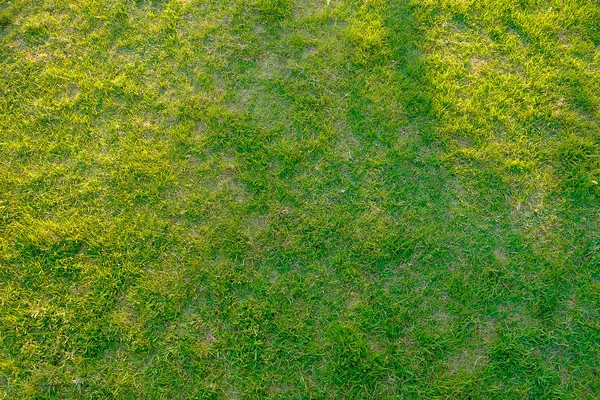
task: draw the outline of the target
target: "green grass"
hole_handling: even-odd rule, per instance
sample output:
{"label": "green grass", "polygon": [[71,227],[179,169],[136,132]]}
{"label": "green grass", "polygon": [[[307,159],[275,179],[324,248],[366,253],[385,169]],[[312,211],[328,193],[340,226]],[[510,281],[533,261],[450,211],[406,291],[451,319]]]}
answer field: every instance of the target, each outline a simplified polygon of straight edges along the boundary
{"label": "green grass", "polygon": [[588,399],[600,396],[600,4],[593,0],[134,0],[0,0],[0,398],[12,399],[427,398],[475,398]]}

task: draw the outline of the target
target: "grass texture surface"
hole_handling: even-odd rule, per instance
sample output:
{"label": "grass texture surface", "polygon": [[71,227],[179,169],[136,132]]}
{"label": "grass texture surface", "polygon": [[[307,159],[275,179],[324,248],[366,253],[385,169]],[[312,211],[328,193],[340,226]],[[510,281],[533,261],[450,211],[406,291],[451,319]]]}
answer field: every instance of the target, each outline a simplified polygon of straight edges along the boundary
{"label": "grass texture surface", "polygon": [[7,399],[410,399],[587,399],[600,397],[600,5],[596,0],[103,0],[0,0],[0,398]]}

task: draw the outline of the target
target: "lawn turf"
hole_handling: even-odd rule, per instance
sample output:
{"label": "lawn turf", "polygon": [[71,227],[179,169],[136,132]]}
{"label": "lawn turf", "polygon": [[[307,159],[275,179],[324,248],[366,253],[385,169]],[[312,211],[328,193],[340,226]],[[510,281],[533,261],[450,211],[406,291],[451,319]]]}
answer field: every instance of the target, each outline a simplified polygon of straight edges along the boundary
{"label": "lawn turf", "polygon": [[600,398],[600,4],[593,0],[148,0],[1,0],[0,5],[0,398],[12,399],[459,398]]}

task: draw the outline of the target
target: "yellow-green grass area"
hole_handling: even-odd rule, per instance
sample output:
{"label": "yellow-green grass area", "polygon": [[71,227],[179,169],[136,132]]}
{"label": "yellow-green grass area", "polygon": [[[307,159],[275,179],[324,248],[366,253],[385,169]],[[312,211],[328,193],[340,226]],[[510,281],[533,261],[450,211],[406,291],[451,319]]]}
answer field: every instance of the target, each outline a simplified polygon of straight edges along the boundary
{"label": "yellow-green grass area", "polygon": [[0,0],[0,398],[7,399],[588,399],[600,397],[600,2],[587,0]]}

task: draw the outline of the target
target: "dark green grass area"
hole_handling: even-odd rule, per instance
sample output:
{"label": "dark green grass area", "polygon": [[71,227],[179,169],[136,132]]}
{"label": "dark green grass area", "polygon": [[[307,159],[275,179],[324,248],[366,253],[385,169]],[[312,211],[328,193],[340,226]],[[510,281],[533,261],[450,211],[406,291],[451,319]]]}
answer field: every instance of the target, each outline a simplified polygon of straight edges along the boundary
{"label": "dark green grass area", "polygon": [[0,399],[111,399],[360,398],[587,399],[600,397],[600,5],[595,0],[228,0],[0,1]]}

